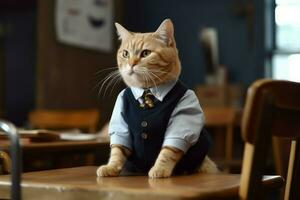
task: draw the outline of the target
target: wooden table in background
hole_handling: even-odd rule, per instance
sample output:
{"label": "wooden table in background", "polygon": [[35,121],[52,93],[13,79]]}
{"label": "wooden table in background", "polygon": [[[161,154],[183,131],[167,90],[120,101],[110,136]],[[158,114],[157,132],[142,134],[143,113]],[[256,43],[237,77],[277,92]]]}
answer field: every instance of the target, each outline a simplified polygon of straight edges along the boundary
{"label": "wooden table in background", "polygon": [[[22,138],[21,142],[23,162],[23,172],[36,171],[61,168],[72,167],[87,165],[99,165],[105,163],[108,159],[110,149],[108,141],[93,140],[89,141],[63,141],[41,142],[32,142],[28,140]],[[0,140],[0,149],[8,152],[8,141]]]}
{"label": "wooden table in background", "polygon": [[[233,159],[233,155],[234,127],[240,127],[241,120],[242,110],[234,107],[202,107],[205,115],[205,126],[208,128],[212,128],[214,135],[215,139],[214,144],[215,142],[214,148],[216,153],[224,153],[223,165],[225,166],[225,169],[229,170],[230,166],[238,161]],[[224,149],[219,146],[223,147],[224,145]]]}
{"label": "wooden table in background", "polygon": [[[51,200],[55,199],[64,200],[97,200],[102,199],[106,200],[114,199],[137,200],[181,199],[228,199],[237,198],[240,179],[240,175],[217,174],[213,175],[205,174],[199,174],[180,176],[176,176],[171,178],[159,179],[150,179],[146,176],[99,177],[95,176],[97,167],[93,166],[84,167],[61,169],[37,172],[24,173],[22,176],[22,194],[24,200]],[[0,176],[0,197],[4,198],[9,198],[10,185],[9,175]],[[264,187],[269,191],[282,185],[282,179],[278,176],[266,176],[264,179]]]}

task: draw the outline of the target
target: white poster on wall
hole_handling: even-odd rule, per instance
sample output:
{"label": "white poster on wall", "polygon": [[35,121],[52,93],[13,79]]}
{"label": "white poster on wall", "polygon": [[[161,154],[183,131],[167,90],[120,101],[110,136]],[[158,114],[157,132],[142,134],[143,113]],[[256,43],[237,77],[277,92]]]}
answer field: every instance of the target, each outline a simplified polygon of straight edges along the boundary
{"label": "white poster on wall", "polygon": [[112,51],[113,41],[112,27],[113,21],[113,0],[56,0],[55,24],[57,37],[58,40],[63,43],[80,47],[104,51]]}

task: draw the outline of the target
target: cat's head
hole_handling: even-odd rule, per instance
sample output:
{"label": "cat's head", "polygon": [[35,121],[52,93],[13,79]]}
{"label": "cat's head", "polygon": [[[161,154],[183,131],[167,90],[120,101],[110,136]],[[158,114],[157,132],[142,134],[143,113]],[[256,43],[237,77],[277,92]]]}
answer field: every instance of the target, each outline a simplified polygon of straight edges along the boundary
{"label": "cat's head", "polygon": [[117,23],[116,24],[117,32],[121,41],[120,47],[117,53],[117,58],[119,71],[125,83],[131,87],[139,87],[144,88],[153,87],[169,81],[178,78],[180,74],[181,68],[175,41],[174,36],[174,30],[173,25],[170,19],[165,19],[155,32],[143,33],[136,33],[128,31],[124,27]]}

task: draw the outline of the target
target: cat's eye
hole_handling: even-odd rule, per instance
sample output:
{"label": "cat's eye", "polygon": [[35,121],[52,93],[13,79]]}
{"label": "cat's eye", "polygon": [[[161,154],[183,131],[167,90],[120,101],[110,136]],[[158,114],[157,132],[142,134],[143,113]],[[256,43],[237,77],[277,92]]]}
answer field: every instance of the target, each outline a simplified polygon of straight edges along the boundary
{"label": "cat's eye", "polygon": [[146,49],[142,51],[140,56],[142,57],[140,58],[144,58],[150,55],[151,54],[151,50]]}
{"label": "cat's eye", "polygon": [[122,54],[123,58],[129,58],[129,52],[127,50],[123,50]]}

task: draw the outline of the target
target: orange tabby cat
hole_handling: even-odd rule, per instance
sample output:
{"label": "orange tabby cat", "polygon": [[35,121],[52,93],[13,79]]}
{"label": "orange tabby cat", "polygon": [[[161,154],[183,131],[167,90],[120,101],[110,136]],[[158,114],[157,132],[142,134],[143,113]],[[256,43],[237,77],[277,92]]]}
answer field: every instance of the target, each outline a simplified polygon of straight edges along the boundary
{"label": "orange tabby cat", "polygon": [[[130,32],[117,23],[115,24],[120,38],[122,42],[117,54],[117,57],[119,72],[127,86],[135,88],[149,88],[158,86],[169,82],[173,80],[177,80],[181,71],[181,67],[175,42],[173,25],[170,19],[163,21],[159,28],[154,33],[136,33]],[[176,165],[184,155],[184,151],[172,146],[164,145],[161,149],[154,164],[148,172],[148,176],[151,178],[156,178],[169,177],[171,176]],[[120,173],[126,161],[132,150],[123,145],[113,144],[111,147],[111,153],[109,161],[106,165],[100,166],[97,171],[97,176],[118,176]],[[216,165],[206,155],[200,167],[199,171],[206,173],[214,173],[218,172]]]}

